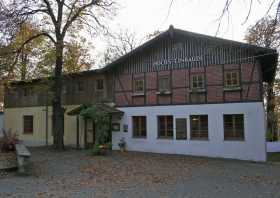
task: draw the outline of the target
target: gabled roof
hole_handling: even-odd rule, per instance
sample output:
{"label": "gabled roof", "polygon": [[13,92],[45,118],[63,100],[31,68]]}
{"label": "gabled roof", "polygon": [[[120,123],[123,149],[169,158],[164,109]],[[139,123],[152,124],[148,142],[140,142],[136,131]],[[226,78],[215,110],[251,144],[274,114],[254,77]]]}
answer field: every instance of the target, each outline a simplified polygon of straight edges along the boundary
{"label": "gabled roof", "polygon": [[108,64],[103,68],[100,70],[105,71],[106,71],[111,69],[128,58],[145,49],[146,49],[151,46],[158,41],[165,38],[169,36],[180,35],[190,38],[195,38],[206,39],[234,46],[246,47],[256,51],[256,52],[255,56],[260,58],[260,60],[262,67],[263,73],[263,77],[264,81],[268,82],[272,79],[274,79],[277,63],[278,58],[278,54],[276,50],[269,48],[260,47],[258,46],[246,43],[230,40],[202,34],[192,32],[179,29],[176,29],[171,25],[168,30],[165,31],[160,34],[154,38],[141,45],[130,52]]}

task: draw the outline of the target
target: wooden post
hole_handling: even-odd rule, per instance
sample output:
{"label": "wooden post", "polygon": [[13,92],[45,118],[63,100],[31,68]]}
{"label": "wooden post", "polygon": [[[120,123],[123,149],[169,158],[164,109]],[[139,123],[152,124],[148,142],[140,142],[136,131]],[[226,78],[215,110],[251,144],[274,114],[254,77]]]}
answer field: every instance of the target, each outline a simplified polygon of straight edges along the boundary
{"label": "wooden post", "polygon": [[80,148],[79,135],[80,137],[79,132],[80,128],[79,124],[80,126],[79,121],[79,115],[76,116],[77,124],[77,137],[76,142],[77,140],[77,146],[76,144],[77,148],[78,150]]}

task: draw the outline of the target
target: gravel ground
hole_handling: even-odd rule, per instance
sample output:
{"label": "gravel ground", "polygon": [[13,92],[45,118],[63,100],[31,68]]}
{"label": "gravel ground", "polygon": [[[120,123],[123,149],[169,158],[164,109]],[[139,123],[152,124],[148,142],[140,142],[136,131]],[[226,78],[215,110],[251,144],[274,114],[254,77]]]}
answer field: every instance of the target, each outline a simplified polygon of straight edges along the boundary
{"label": "gravel ground", "polygon": [[131,152],[124,153],[114,152],[110,155],[93,157],[89,156],[87,151],[68,150],[64,152],[56,152],[49,148],[31,148],[32,156],[32,175],[27,177],[18,176],[13,173],[4,174],[0,174],[0,197],[25,197],[23,198],[42,197],[107,197],[121,198],[130,197],[136,198],[145,197],[169,197],[204,198],[208,197],[223,198],[280,198],[280,164],[243,162],[244,161],[203,158],[175,155],[166,155],[145,153]]}

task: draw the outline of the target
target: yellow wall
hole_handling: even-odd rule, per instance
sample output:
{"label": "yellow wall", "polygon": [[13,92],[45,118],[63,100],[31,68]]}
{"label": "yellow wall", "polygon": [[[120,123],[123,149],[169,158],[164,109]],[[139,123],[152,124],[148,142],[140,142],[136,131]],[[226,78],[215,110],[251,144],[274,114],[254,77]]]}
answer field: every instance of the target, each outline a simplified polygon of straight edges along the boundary
{"label": "yellow wall", "polygon": [[[14,133],[16,133],[19,135],[19,139],[24,141],[25,144],[32,146],[42,145],[46,145],[46,107],[40,106],[42,107],[36,107],[14,108],[6,108],[5,111],[4,121],[6,130],[10,130]],[[72,145],[76,146],[76,142],[77,126],[76,116],[69,116],[65,113],[64,124],[65,128],[64,139],[65,145]],[[33,134],[23,134],[23,115],[33,115]],[[48,117],[49,126],[48,141],[50,145],[53,143],[52,130],[52,108],[48,107],[49,110]],[[82,118],[80,118],[80,144],[83,148],[84,138],[84,122]],[[73,109],[78,105],[70,105],[65,107],[67,112]]]}

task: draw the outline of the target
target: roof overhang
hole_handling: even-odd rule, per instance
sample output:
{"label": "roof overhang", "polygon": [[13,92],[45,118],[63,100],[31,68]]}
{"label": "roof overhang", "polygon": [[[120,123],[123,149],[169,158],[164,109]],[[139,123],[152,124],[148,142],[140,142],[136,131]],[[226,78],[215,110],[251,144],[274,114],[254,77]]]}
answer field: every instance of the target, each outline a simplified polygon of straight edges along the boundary
{"label": "roof overhang", "polygon": [[114,116],[123,116],[124,112],[123,112],[112,106],[105,103],[99,103],[95,104],[84,104],[80,105],[77,107],[67,112],[67,115],[72,116],[76,116],[80,115],[81,111],[85,109],[89,108],[94,105],[98,110],[99,111],[107,113]]}

